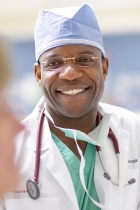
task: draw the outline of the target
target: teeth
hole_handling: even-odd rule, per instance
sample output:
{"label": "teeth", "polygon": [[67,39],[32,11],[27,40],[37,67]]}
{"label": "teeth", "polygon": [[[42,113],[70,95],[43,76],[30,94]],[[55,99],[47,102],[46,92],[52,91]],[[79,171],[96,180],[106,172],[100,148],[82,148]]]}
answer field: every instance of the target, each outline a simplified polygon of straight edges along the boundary
{"label": "teeth", "polygon": [[61,92],[64,94],[71,95],[75,95],[79,93],[84,91],[86,89],[75,89],[73,90],[65,91]]}

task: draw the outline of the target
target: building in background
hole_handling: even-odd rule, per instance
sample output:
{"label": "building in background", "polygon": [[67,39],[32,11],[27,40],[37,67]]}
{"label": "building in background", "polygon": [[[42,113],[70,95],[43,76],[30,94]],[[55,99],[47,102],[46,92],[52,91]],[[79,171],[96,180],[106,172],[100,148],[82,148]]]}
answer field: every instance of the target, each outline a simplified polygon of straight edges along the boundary
{"label": "building in background", "polygon": [[[113,0],[115,1],[107,0],[88,0],[86,2],[92,5],[98,18],[101,29],[103,33],[104,42],[107,58],[108,56],[110,62],[109,69],[109,74],[106,83],[105,93],[102,101],[116,105],[121,106],[138,113],[140,112],[140,61],[140,5],[140,1],[136,0]],[[38,14],[42,9],[46,9],[56,7],[76,6],[85,3],[85,1],[80,0],[67,2],[63,0],[57,2],[53,0],[49,2],[43,0],[37,1],[29,0],[31,1],[23,0],[6,0],[4,1],[0,0],[1,7],[0,10],[0,33],[5,36],[10,40],[14,62],[14,66],[15,70],[13,74],[13,82],[9,86],[7,93],[7,98],[15,114],[22,118],[29,114],[40,97],[41,96],[41,92],[35,80],[33,72],[33,65],[35,61],[33,35],[35,22]]]}

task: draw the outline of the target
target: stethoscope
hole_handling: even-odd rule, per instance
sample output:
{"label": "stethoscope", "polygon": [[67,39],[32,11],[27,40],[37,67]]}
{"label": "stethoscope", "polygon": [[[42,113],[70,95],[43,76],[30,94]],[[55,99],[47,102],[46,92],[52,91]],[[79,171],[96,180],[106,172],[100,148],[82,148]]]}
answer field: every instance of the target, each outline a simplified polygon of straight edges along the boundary
{"label": "stethoscope", "polygon": [[[101,154],[101,147],[97,146],[96,145],[96,150],[99,156],[100,161],[104,170],[104,172],[103,176],[113,184],[113,185],[118,186],[119,186],[119,178],[118,176],[118,181],[117,183],[113,181],[106,168]],[[119,162],[120,164],[119,154],[120,154],[118,142],[116,137],[113,132],[111,128],[109,128],[108,137],[112,140],[114,147],[117,157],[118,161],[118,172],[119,170]],[[102,115],[98,112],[96,120],[97,127],[99,125],[102,118]],[[136,179],[132,178],[125,184],[123,185],[126,186],[132,184],[136,182]],[[118,175],[119,177],[119,172]]]}
{"label": "stethoscope", "polygon": [[[42,128],[44,116],[44,112],[45,108],[43,108],[40,115],[38,126],[37,134],[36,149],[35,166],[34,175],[33,179],[29,179],[26,183],[27,191],[30,197],[35,200],[39,198],[40,196],[40,192],[41,184],[38,180],[39,171],[40,161],[40,156],[41,140]],[[117,186],[119,186],[119,183],[114,182],[108,172],[105,166],[101,153],[101,147],[97,146],[96,145],[96,150],[99,156],[100,161],[103,168],[104,172],[103,176],[113,184]],[[114,146],[118,161],[118,172],[119,170],[119,162],[120,164],[119,155],[120,154],[118,142],[111,128],[109,128],[108,136],[112,141]],[[102,118],[102,115],[98,112],[96,120],[97,127],[99,125]],[[136,182],[136,179],[132,178],[124,185],[124,186],[132,184]],[[119,181],[119,176],[118,179]]]}

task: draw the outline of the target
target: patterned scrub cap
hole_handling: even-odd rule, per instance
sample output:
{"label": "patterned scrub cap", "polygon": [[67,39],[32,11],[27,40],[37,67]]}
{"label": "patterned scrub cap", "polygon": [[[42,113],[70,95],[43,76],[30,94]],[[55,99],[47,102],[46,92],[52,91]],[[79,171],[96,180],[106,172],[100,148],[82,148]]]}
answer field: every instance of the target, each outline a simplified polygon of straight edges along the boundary
{"label": "patterned scrub cap", "polygon": [[98,48],[102,53],[105,57],[105,53],[104,49],[102,36],[96,17],[94,12],[91,6],[87,4],[82,5],[84,6],[79,7],[59,8],[47,10],[40,12],[37,19],[34,33],[35,47],[36,60],[38,61],[41,54],[50,49],[60,46],[74,44],[81,44],[91,46]]}

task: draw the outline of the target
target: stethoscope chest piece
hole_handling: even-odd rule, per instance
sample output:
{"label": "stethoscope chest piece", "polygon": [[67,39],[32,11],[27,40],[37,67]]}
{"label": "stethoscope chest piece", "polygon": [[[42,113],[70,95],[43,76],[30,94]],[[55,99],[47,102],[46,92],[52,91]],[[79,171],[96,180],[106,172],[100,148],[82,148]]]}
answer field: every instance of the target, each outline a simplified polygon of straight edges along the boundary
{"label": "stethoscope chest piece", "polygon": [[37,182],[35,180],[31,179],[29,179],[26,183],[27,190],[30,197],[35,200],[39,198],[40,194],[39,186]]}

